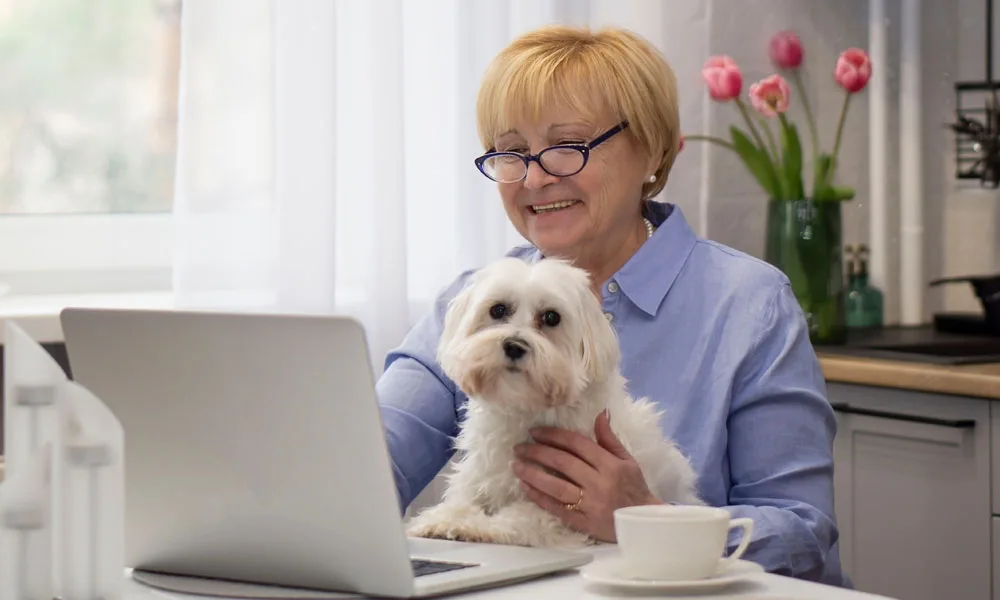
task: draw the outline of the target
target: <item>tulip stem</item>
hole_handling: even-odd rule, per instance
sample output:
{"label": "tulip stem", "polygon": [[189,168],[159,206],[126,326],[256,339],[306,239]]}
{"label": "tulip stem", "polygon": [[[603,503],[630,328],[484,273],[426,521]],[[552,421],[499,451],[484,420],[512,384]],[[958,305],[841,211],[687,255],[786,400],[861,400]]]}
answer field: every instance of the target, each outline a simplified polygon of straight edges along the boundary
{"label": "tulip stem", "polygon": [[831,167],[828,172],[828,182],[832,177],[832,173],[837,167],[837,160],[846,116],[852,94],[850,92],[846,92],[839,117],[832,154],[831,163]]}
{"label": "tulip stem", "polygon": [[799,70],[797,68],[791,71],[792,80],[800,97],[810,131],[812,143],[812,151],[813,165],[815,166],[819,152],[818,147],[819,139],[816,124],[801,77]]}
{"label": "tulip stem", "polygon": [[759,119],[759,123],[767,138],[769,147],[770,147],[776,166],[781,162],[781,155],[772,132],[767,122],[762,119]]}
{"label": "tulip stem", "polygon": [[685,135],[685,141],[704,141],[724,147],[735,152],[736,150],[735,146],[731,143],[721,138],[712,136],[694,135]]}
{"label": "tulip stem", "polygon": [[766,153],[766,148],[765,144],[753,122],[753,120],[743,101],[738,97],[734,99],[751,132],[760,149]]}

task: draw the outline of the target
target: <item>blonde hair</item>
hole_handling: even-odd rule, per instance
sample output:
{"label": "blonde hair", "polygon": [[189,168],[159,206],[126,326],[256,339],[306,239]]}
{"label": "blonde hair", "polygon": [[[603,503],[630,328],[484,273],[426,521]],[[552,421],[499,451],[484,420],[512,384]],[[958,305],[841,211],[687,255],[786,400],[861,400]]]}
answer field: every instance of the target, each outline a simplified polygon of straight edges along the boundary
{"label": "blonde hair", "polygon": [[497,136],[511,129],[513,123],[523,120],[538,120],[546,109],[558,106],[578,111],[585,116],[595,117],[609,111],[618,121],[629,121],[625,133],[633,136],[652,158],[659,157],[655,182],[643,184],[643,198],[653,197],[662,190],[678,151],[680,131],[676,78],[669,64],[647,40],[627,29],[607,28],[594,32],[586,28],[553,25],[531,31],[516,39],[496,56],[486,70],[477,99],[477,128],[484,150],[490,150]]}

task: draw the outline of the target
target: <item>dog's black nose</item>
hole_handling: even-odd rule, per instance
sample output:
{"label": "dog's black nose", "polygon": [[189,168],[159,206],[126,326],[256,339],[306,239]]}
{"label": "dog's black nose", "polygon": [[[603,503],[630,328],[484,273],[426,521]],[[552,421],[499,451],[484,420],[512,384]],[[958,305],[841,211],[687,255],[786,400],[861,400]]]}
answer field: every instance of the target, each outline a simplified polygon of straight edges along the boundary
{"label": "dog's black nose", "polygon": [[512,360],[517,360],[523,357],[527,352],[528,348],[524,342],[515,338],[509,338],[504,340],[502,345],[505,355]]}

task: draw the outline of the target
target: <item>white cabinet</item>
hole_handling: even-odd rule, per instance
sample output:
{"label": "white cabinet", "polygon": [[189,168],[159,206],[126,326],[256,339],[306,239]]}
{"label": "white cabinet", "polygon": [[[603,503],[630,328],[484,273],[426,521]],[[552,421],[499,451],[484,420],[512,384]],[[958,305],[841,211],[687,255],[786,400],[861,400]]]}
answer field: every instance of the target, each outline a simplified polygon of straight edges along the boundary
{"label": "white cabinet", "polygon": [[[991,437],[992,441],[991,445],[992,485],[992,513],[995,515],[1000,515],[1000,401],[990,401],[991,419]],[[1000,546],[994,546],[999,553],[1000,551]]]}
{"label": "white cabinet", "polygon": [[845,569],[858,590],[909,600],[989,600],[992,591],[990,401],[848,384],[828,383],[828,393],[838,418],[838,433],[835,443],[835,506],[841,533],[840,549]]}
{"label": "white cabinet", "polygon": [[1000,518],[993,517],[992,522],[992,536],[994,552],[992,558],[993,600],[1000,600]]}

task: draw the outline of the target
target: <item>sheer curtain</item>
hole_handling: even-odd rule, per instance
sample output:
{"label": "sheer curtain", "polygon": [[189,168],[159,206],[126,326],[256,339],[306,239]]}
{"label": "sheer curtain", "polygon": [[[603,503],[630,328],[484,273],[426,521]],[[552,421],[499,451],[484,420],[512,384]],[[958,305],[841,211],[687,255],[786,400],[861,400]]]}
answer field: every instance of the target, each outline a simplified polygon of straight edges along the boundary
{"label": "sheer curtain", "polygon": [[[518,33],[550,22],[626,26],[649,38],[668,56],[682,84],[682,118],[686,131],[701,129],[704,103],[696,75],[707,52],[709,3],[704,0],[679,0],[667,3],[644,0],[427,0],[200,0],[183,5],[179,151],[175,206],[176,256],[174,274],[177,305],[186,308],[351,314],[366,326],[375,371],[380,373],[382,357],[429,308],[436,293],[462,271],[498,257],[522,240],[507,222],[493,185],[478,173],[471,161],[481,150],[476,138],[474,104],[480,77],[488,61]],[[707,157],[683,156],[684,167],[672,177],[666,193],[697,225],[699,188]]]}

